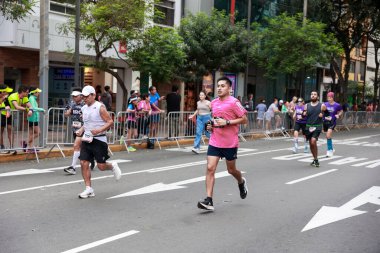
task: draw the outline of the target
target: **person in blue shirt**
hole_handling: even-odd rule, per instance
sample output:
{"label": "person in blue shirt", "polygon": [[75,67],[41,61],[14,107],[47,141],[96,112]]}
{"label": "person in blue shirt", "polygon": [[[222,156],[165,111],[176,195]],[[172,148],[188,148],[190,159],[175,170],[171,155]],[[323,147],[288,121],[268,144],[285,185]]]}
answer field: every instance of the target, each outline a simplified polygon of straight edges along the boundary
{"label": "person in blue shirt", "polygon": [[151,122],[150,129],[150,135],[149,133],[150,138],[153,138],[157,136],[157,130],[158,124],[160,120],[160,113],[162,113],[164,111],[159,108],[159,101],[164,100],[165,98],[165,96],[161,96],[159,95],[155,86],[151,86],[149,89],[150,104],[151,106],[152,111],[150,121]]}

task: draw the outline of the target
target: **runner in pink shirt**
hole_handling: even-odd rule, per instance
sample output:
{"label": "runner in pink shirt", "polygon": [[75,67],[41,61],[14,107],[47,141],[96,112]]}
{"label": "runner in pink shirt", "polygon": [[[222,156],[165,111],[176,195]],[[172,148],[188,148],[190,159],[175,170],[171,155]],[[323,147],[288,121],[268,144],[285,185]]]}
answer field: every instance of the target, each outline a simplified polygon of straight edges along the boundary
{"label": "runner in pink shirt", "polygon": [[219,97],[215,99],[211,102],[212,122],[207,126],[207,130],[212,132],[207,153],[206,187],[207,197],[202,201],[198,201],[198,208],[212,211],[214,210],[212,197],[215,180],[215,172],[220,158],[225,158],[228,172],[238,181],[240,196],[243,200],[246,198],[248,191],[245,178],[243,178],[241,173],[236,167],[237,152],[239,143],[238,137],[239,125],[247,123],[247,112],[236,98],[230,96],[231,82],[227,77],[220,77],[217,82],[217,92]]}

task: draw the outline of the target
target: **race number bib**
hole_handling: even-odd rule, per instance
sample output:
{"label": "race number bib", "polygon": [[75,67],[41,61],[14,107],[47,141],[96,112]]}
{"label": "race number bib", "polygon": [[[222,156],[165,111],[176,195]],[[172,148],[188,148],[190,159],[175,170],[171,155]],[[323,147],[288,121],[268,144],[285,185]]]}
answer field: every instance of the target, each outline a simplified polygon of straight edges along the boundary
{"label": "race number bib", "polygon": [[81,128],[82,124],[80,121],[73,121],[72,123],[72,127],[75,128]]}
{"label": "race number bib", "polygon": [[316,129],[316,127],[309,127],[309,132],[311,133],[315,131]]}
{"label": "race number bib", "polygon": [[93,136],[91,132],[85,132],[83,136],[82,137],[82,141],[84,142],[91,143],[93,140]]}

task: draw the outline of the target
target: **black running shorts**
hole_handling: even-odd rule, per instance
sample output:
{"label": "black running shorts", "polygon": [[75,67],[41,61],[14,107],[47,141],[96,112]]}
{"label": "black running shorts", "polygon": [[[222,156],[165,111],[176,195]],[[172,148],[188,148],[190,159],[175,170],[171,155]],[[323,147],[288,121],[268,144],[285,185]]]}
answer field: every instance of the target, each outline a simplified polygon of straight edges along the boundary
{"label": "black running shorts", "polygon": [[308,141],[312,138],[316,138],[314,139],[318,140],[318,138],[321,132],[321,130],[315,130],[312,132],[311,132],[307,130],[306,129],[305,137],[306,135],[306,140]]}
{"label": "black running shorts", "polygon": [[90,161],[88,162],[92,161],[95,159],[97,163],[106,163],[106,160],[110,158],[108,154],[108,144],[102,141],[100,141],[94,138],[92,142],[91,143],[83,142],[82,140],[79,160]]}
{"label": "black running shorts", "polygon": [[302,132],[305,136],[306,130],[306,123],[300,123],[296,122],[294,127],[294,131],[298,131],[298,133],[301,129],[302,131]]}
{"label": "black running shorts", "polygon": [[233,148],[220,148],[209,145],[208,147],[207,156],[216,156],[222,158],[224,158],[228,161],[236,160],[237,158],[237,152],[238,148],[237,147]]}

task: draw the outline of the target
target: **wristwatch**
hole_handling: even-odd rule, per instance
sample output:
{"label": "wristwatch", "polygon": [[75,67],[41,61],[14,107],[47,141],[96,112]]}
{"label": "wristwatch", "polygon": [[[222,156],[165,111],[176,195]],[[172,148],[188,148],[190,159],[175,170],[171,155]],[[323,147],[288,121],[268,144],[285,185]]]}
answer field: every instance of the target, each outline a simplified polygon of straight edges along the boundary
{"label": "wristwatch", "polygon": [[226,120],[226,125],[230,125],[230,121],[228,120]]}

